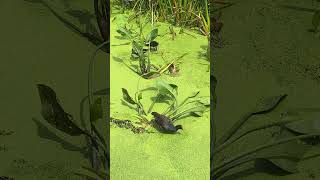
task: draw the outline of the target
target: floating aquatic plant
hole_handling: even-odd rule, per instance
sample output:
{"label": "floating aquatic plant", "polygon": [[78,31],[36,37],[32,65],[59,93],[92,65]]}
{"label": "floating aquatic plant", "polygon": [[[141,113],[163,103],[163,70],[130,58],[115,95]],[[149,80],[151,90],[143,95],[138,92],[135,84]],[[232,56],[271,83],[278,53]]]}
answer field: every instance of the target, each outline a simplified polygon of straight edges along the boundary
{"label": "floating aquatic plant", "polygon": [[[317,116],[309,116],[309,118],[301,115],[303,111],[291,111],[283,114],[284,119],[280,121],[268,123],[264,125],[248,129],[244,129],[241,133],[237,133],[240,128],[247,122],[249,118],[255,115],[260,115],[268,113],[274,110],[279,104],[279,103],[285,99],[287,95],[281,95],[264,99],[251,111],[247,113],[219,138],[217,142],[212,142],[211,169],[211,176],[215,179],[220,179],[228,173],[232,169],[248,162],[255,161],[256,163],[267,162],[278,168],[285,173],[289,174],[297,172],[297,164],[304,159],[303,155],[312,148],[316,140],[319,144],[320,131],[319,110]],[[229,159],[221,159],[219,155],[223,154],[227,149],[229,147],[235,144],[239,140],[252,133],[260,131],[272,127],[278,127],[278,131],[273,136],[270,142],[264,143],[266,144],[256,146],[251,149],[246,150],[241,153],[232,155]],[[314,141],[311,144],[310,141]]]}
{"label": "floating aquatic plant", "polygon": [[[170,63],[165,64],[161,67],[157,67],[151,63],[150,56],[149,56],[151,51],[156,51],[159,43],[155,41],[155,40],[158,35],[158,28],[153,29],[149,32],[147,36],[143,36],[141,30],[139,33],[135,31],[124,26],[116,31],[121,35],[116,37],[120,39],[125,39],[130,41],[132,45],[132,50],[131,57],[134,59],[138,59],[139,63],[139,69],[135,70],[135,69],[131,67],[122,60],[121,60],[125,65],[138,74],[144,78],[149,79],[157,77],[168,71],[171,75],[175,75],[178,71],[177,65],[177,61],[185,56],[187,53],[184,54],[174,59]],[[144,48],[147,46],[149,48]]]}
{"label": "floating aquatic plant", "polygon": [[[177,97],[178,93],[178,86],[174,84],[169,84],[162,80],[157,79],[154,85],[142,90],[138,90],[132,97],[129,93],[127,89],[122,88],[123,99],[121,100],[129,106],[134,108],[137,113],[137,117],[143,124],[147,126],[153,123],[150,121],[153,119],[152,115],[159,114],[165,116],[170,119],[173,123],[177,120],[184,117],[189,116],[194,116],[199,117],[203,114],[210,104],[208,97],[198,97],[200,92],[198,91],[189,96],[185,98],[182,102],[178,103]],[[156,95],[152,97],[152,102],[147,110],[144,105],[141,101],[143,97],[143,91],[154,91]],[[168,103],[168,107],[163,112],[157,113],[152,112],[154,105],[164,101]]]}

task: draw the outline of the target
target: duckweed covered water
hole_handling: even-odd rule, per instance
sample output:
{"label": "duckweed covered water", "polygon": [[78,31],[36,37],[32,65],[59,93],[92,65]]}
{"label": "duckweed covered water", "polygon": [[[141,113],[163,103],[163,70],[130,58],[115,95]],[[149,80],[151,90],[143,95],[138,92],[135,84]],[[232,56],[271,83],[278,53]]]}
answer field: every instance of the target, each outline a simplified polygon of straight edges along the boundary
{"label": "duckweed covered water", "polygon": [[[141,134],[134,134],[130,130],[119,128],[112,126],[110,132],[111,179],[209,179],[209,157],[210,127],[209,110],[201,117],[187,117],[177,121],[175,124],[182,124],[183,130],[178,134],[170,135],[157,132],[149,134],[145,133]],[[172,77],[168,75],[162,75],[160,78],[169,83],[177,84],[178,88],[178,101],[183,99],[196,91],[200,91],[201,96],[210,96],[209,87],[210,74],[206,54],[207,38],[192,32],[187,32],[192,35],[184,34],[178,34],[179,28],[174,28],[177,33],[176,39],[172,40],[171,34],[166,34],[169,30],[169,25],[165,23],[157,23],[160,36],[155,39],[159,42],[158,52],[150,56],[152,63],[165,64],[180,56],[185,53],[189,53],[180,60],[178,76]],[[127,45],[119,45],[128,42],[116,38],[118,26],[126,22],[127,14],[114,14],[111,18],[111,58],[110,62],[111,66],[111,81],[110,85],[111,113],[112,118],[135,120],[136,111],[131,109],[121,102],[122,96],[121,88],[125,88],[133,95],[137,90],[137,84],[142,89],[154,83],[156,79],[145,79],[141,78],[122,63],[119,59],[129,62],[131,54],[131,44]],[[143,103],[148,107],[151,102],[150,97],[155,95],[151,93],[145,93],[143,99]],[[154,111],[164,111],[164,104],[154,106]],[[150,24],[146,28],[146,30],[151,29]],[[160,58],[162,53],[164,58]]]}

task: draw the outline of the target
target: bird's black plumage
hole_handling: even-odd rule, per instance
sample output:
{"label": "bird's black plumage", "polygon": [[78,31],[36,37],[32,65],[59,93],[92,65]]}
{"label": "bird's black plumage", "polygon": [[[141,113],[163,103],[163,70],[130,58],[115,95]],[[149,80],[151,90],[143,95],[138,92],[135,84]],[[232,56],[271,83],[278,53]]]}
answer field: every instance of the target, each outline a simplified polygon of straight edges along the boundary
{"label": "bird's black plumage", "polygon": [[182,129],[182,127],[183,126],[179,125],[174,126],[171,119],[168,117],[164,115],[162,115],[156,112],[154,112],[150,113],[154,116],[154,124],[155,128],[159,130],[160,132],[167,133],[175,133],[179,130],[177,129]]}

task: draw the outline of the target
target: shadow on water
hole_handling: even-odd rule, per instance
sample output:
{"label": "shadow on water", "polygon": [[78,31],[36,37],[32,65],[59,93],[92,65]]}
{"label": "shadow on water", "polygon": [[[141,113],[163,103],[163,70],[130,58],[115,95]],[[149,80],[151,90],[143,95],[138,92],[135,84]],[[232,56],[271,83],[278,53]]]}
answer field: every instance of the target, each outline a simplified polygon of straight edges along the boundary
{"label": "shadow on water", "polygon": [[68,142],[58,136],[48,128],[41,122],[35,118],[32,118],[32,119],[35,123],[37,127],[37,133],[39,137],[53,141],[57,142],[58,143],[66,150],[73,151],[77,151],[81,152],[81,153],[84,157],[88,157],[87,150],[86,152],[86,147],[79,147]]}
{"label": "shadow on water", "polygon": [[[64,3],[63,5],[66,10],[67,8],[67,10],[63,12],[59,12],[62,11],[52,7],[48,1],[44,0],[24,0],[25,2],[34,3],[38,3],[42,4],[49,9],[51,13],[63,23],[67,28],[85,38],[95,45],[97,46],[103,43],[104,42],[103,38],[101,38],[95,26],[92,22],[91,20],[95,18],[95,15],[86,10],[72,10],[70,9],[70,5],[68,3]],[[80,25],[84,25],[84,29],[78,26],[74,23],[70,21],[65,18],[66,14],[72,17],[77,19],[79,21]],[[101,48],[104,52],[108,52],[106,48]]]}
{"label": "shadow on water", "polygon": [[258,173],[265,173],[280,176],[288,175],[289,173],[276,166],[273,165],[270,161],[263,159],[258,159],[254,162],[254,166],[250,168],[245,169],[241,171],[223,177],[221,180],[231,180],[244,178],[251,175]]}

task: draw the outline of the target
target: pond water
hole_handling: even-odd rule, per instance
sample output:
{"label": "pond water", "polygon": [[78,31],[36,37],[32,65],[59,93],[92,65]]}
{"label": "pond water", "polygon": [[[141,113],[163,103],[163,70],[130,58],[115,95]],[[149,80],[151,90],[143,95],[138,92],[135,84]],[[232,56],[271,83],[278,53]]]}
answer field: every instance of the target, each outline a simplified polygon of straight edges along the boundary
{"label": "pond water", "polygon": [[[179,120],[174,124],[181,124],[183,129],[180,133],[172,135],[164,134],[157,132],[150,134],[134,134],[130,130],[111,126],[110,133],[111,179],[209,179],[209,159],[210,125],[209,110],[201,117],[187,117]],[[142,89],[151,85],[158,79],[161,79],[168,83],[174,84],[178,86],[178,101],[183,99],[196,91],[200,91],[199,95],[209,97],[210,93],[209,89],[210,81],[209,63],[206,54],[206,49],[208,42],[206,37],[193,32],[178,34],[179,27],[173,28],[177,33],[177,37],[173,40],[169,32],[169,24],[163,23],[157,23],[157,27],[160,35],[156,39],[159,44],[157,52],[150,55],[152,63],[163,65],[184,54],[187,53],[184,57],[180,59],[178,76],[173,77],[165,74],[155,79],[143,79],[118,60],[120,59],[126,62],[130,62],[131,50],[132,44],[122,45],[128,41],[118,39],[117,29],[126,22],[127,15],[114,13],[111,18],[111,50],[110,73],[111,77],[110,88],[111,117],[121,119],[129,119],[134,121],[136,112],[122,103],[122,93],[121,88],[126,88],[132,96],[137,90],[137,86]],[[152,102],[148,99],[155,94],[146,94],[143,98],[146,108]],[[163,112],[165,106],[155,105],[154,107],[155,111]],[[151,22],[146,26],[146,32],[151,29]]]}

